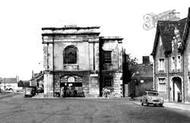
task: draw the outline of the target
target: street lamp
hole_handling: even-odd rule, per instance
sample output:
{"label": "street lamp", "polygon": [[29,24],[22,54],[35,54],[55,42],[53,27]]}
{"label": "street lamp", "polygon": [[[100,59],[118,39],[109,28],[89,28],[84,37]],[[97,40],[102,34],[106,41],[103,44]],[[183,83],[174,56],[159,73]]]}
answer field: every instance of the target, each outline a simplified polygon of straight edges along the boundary
{"label": "street lamp", "polygon": [[144,82],[144,80],[140,80],[140,83],[143,84]]}

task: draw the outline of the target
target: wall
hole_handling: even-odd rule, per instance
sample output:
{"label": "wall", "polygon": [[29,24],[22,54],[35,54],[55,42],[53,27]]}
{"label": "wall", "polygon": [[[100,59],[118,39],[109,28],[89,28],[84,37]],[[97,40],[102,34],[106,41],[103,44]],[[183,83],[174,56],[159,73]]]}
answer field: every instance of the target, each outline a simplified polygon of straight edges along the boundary
{"label": "wall", "polygon": [[138,82],[138,83],[135,87],[135,96],[142,96],[145,91],[147,90],[151,90],[153,86],[153,81],[151,80],[146,80],[142,83]]}
{"label": "wall", "polygon": [[[109,66],[110,67],[105,67],[103,70],[103,76],[111,76],[113,77],[113,81],[112,86],[114,91],[112,92],[112,96],[117,97],[121,97],[123,96],[123,92],[122,88],[123,90],[122,83],[123,85],[122,76],[122,44],[119,40],[112,38],[111,39],[107,38],[109,39],[104,39],[104,43],[102,47],[103,51],[112,51],[111,54],[111,64],[109,64]],[[108,64],[104,64],[103,66],[108,65]]]}
{"label": "wall", "polygon": [[185,102],[190,102],[190,68],[189,70],[190,66],[190,63],[189,65],[190,61],[190,34],[189,32],[188,37],[186,42],[186,46],[184,47],[186,47],[184,53],[184,88],[185,96],[184,94]]}
{"label": "wall", "polygon": [[[165,78],[166,86],[166,91],[164,92],[159,92],[162,97],[164,97],[165,100],[168,100],[168,82],[169,84],[167,77],[168,79],[168,58],[164,56],[166,55],[164,53],[165,49],[164,51],[162,40],[160,35],[159,37],[159,41],[157,46],[156,53],[154,61],[154,79],[153,88],[157,90],[158,90],[158,85],[159,83],[158,78],[160,77]],[[165,71],[163,72],[159,72],[158,69],[158,62],[160,58],[164,58],[165,67]]]}
{"label": "wall", "polygon": [[110,64],[112,64],[109,69],[110,70],[120,70],[121,72],[122,68],[122,46],[120,42],[119,44],[117,40],[111,40],[109,41],[105,41],[103,45],[103,50],[106,51],[112,51],[111,58],[112,56],[111,60],[112,58],[112,63]]}

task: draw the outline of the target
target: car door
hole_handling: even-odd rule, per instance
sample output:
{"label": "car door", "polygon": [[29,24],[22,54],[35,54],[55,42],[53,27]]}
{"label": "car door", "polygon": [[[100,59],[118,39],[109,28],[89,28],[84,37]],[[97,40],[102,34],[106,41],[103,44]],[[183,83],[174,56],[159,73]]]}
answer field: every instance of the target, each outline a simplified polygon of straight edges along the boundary
{"label": "car door", "polygon": [[143,101],[144,104],[146,101],[146,92],[144,92],[142,101]]}

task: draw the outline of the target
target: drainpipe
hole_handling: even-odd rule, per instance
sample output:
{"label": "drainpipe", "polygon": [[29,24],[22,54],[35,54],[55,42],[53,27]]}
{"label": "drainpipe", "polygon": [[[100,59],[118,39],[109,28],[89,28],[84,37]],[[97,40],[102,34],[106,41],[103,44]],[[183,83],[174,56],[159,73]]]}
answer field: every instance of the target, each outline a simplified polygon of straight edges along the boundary
{"label": "drainpipe", "polygon": [[103,74],[102,76],[103,71],[102,73],[103,68],[102,55],[103,55],[102,51],[103,53],[102,45],[103,47],[103,42],[102,37],[99,37],[99,96],[102,97],[102,93],[103,81]]}
{"label": "drainpipe", "polygon": [[96,56],[95,51],[95,42],[93,42],[93,71],[95,71],[95,54]]}
{"label": "drainpipe", "polygon": [[55,88],[55,82],[54,78],[55,80],[54,74],[54,34],[52,38],[53,42],[52,46],[53,46],[52,48],[53,52],[52,50],[53,54],[53,96],[54,98]]}
{"label": "drainpipe", "polygon": [[167,74],[168,78],[167,76],[168,80],[168,101],[170,102],[171,101],[170,98],[170,93],[171,89],[170,85],[169,72],[169,55],[168,58],[168,70]]}
{"label": "drainpipe", "polygon": [[184,54],[182,58],[183,60],[182,72],[183,74],[183,81],[181,82],[183,85],[182,89],[183,89],[182,93],[181,97],[182,95],[182,102],[185,102],[185,88],[184,77],[185,79],[184,74]]}

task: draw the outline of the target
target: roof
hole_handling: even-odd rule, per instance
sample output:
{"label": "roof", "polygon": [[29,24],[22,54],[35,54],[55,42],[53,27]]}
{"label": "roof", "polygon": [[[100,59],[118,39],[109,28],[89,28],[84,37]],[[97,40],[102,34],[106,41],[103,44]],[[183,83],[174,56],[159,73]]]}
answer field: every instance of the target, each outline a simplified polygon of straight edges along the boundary
{"label": "roof", "polygon": [[100,40],[104,42],[114,41],[118,41],[118,43],[122,43],[123,38],[122,38],[118,36],[102,36],[98,38],[100,39]]}
{"label": "roof", "polygon": [[43,31],[42,36],[60,36],[75,35],[98,35],[101,33],[97,30],[101,27],[96,26],[86,27],[88,26],[84,27],[80,27],[75,25],[66,25],[63,27],[43,27],[42,30]]}
{"label": "roof", "polygon": [[38,80],[36,81],[40,80],[43,80],[44,74],[45,73],[41,72],[39,73],[35,73],[32,78],[31,80]]}
{"label": "roof", "polygon": [[155,38],[153,49],[152,53],[151,53],[153,56],[154,57],[156,53],[157,46],[159,41],[159,37],[161,37],[164,50],[165,50],[165,54],[168,54],[172,52],[172,41],[175,35],[174,32],[175,29],[178,29],[179,30],[179,34],[183,42],[183,39],[185,39],[186,28],[187,18],[183,18],[185,19],[182,19],[178,21],[158,21],[157,26]]}
{"label": "roof", "polygon": [[17,83],[17,78],[4,78],[3,81],[3,83]]}
{"label": "roof", "polygon": [[124,39],[118,36],[103,36],[99,38],[102,38],[100,39],[107,40],[122,40]]}
{"label": "roof", "polygon": [[[155,39],[153,47],[153,52],[152,50],[151,56],[152,54],[154,58],[155,57],[157,46],[159,41],[159,37],[160,35],[162,39],[162,43],[165,51],[165,55],[169,54],[170,52],[171,54],[171,48],[172,48],[171,44],[172,38],[174,31],[174,27],[176,27],[179,31],[180,37],[182,40],[182,47],[181,51],[183,52],[181,52],[182,54],[186,47],[187,38],[189,33],[190,23],[190,6],[188,10],[188,14],[187,18],[182,19],[178,21],[160,21],[157,23],[157,27],[156,32]],[[169,30],[168,28],[169,26]]]}
{"label": "roof", "polygon": [[98,35],[101,33],[97,32],[82,32],[80,33],[75,32],[71,33],[42,33],[42,36],[57,36],[70,35]]}
{"label": "roof", "polygon": [[139,79],[150,80],[151,79],[152,81],[153,77],[153,65],[151,64],[146,65],[144,64],[138,64],[137,67],[138,65],[136,72],[132,78],[133,79]]}
{"label": "roof", "polygon": [[75,29],[79,30],[80,29],[98,29],[101,27],[97,26],[93,26],[87,27],[89,26],[84,27],[80,26],[81,27],[74,25],[66,25],[63,27],[43,27],[42,30],[64,30]]}

